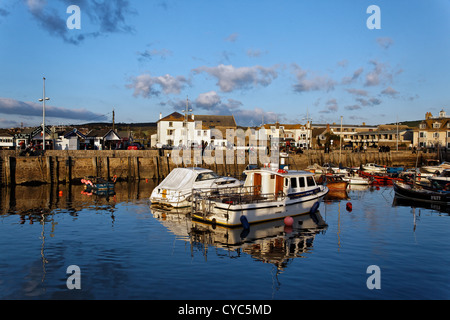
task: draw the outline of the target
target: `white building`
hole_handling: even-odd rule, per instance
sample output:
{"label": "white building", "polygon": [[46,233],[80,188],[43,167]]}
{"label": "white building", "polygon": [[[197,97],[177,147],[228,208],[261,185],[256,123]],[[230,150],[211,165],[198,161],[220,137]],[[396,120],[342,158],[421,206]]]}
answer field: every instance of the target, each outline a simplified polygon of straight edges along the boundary
{"label": "white building", "polygon": [[177,112],[175,112],[165,117],[161,117],[157,124],[157,129],[156,140],[154,136],[151,141],[156,142],[156,147],[168,146],[185,147],[195,145],[201,146],[202,142],[211,145],[217,146],[226,144],[226,129],[236,129],[236,124],[233,116],[209,115],[183,115]]}
{"label": "white building", "polygon": [[311,148],[311,142],[312,133],[309,121],[305,125],[297,124],[279,124],[278,122],[274,124],[266,124],[262,126],[258,129],[260,135],[265,135],[269,141],[272,138],[278,138],[281,143],[302,148]]}

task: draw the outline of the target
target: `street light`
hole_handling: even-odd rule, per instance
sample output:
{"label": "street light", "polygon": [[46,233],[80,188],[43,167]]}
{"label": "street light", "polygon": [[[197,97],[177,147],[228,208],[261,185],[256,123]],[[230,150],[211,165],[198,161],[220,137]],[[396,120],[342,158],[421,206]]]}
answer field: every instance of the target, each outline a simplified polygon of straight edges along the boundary
{"label": "street light", "polygon": [[47,97],[45,97],[45,82],[46,78],[44,76],[43,78],[43,98],[39,99],[40,102],[43,102],[43,120],[42,127],[43,145],[43,151],[45,151],[45,101],[51,100]]}

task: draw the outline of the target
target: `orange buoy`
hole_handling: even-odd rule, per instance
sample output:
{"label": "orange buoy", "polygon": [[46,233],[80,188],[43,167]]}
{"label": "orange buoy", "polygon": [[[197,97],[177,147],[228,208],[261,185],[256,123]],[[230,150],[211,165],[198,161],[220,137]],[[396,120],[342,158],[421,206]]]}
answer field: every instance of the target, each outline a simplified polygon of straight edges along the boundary
{"label": "orange buoy", "polygon": [[62,197],[63,195],[63,191],[59,191],[59,197]]}

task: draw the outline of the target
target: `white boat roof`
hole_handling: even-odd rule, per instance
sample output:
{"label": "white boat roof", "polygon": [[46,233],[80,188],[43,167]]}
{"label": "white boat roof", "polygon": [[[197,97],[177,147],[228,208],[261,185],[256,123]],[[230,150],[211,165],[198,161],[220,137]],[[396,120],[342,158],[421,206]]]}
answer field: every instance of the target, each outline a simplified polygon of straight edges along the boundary
{"label": "white boat roof", "polygon": [[259,169],[255,169],[245,170],[244,173],[246,174],[258,172],[265,173],[274,174],[282,176],[314,176],[314,173],[310,172],[311,171],[297,170],[283,170],[267,168],[257,168]]}
{"label": "white boat roof", "polygon": [[174,168],[168,175],[156,188],[182,190],[188,189],[192,189],[194,183],[198,175],[198,174],[206,172],[212,172],[213,171],[205,168],[192,167],[190,168]]}

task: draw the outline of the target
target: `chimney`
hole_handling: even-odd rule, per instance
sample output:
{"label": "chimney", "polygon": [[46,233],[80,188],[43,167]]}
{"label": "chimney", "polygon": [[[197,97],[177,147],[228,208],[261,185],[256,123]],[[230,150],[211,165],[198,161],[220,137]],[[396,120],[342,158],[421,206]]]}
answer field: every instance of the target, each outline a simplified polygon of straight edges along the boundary
{"label": "chimney", "polygon": [[159,118],[161,121],[162,117],[162,113],[160,112]]}

